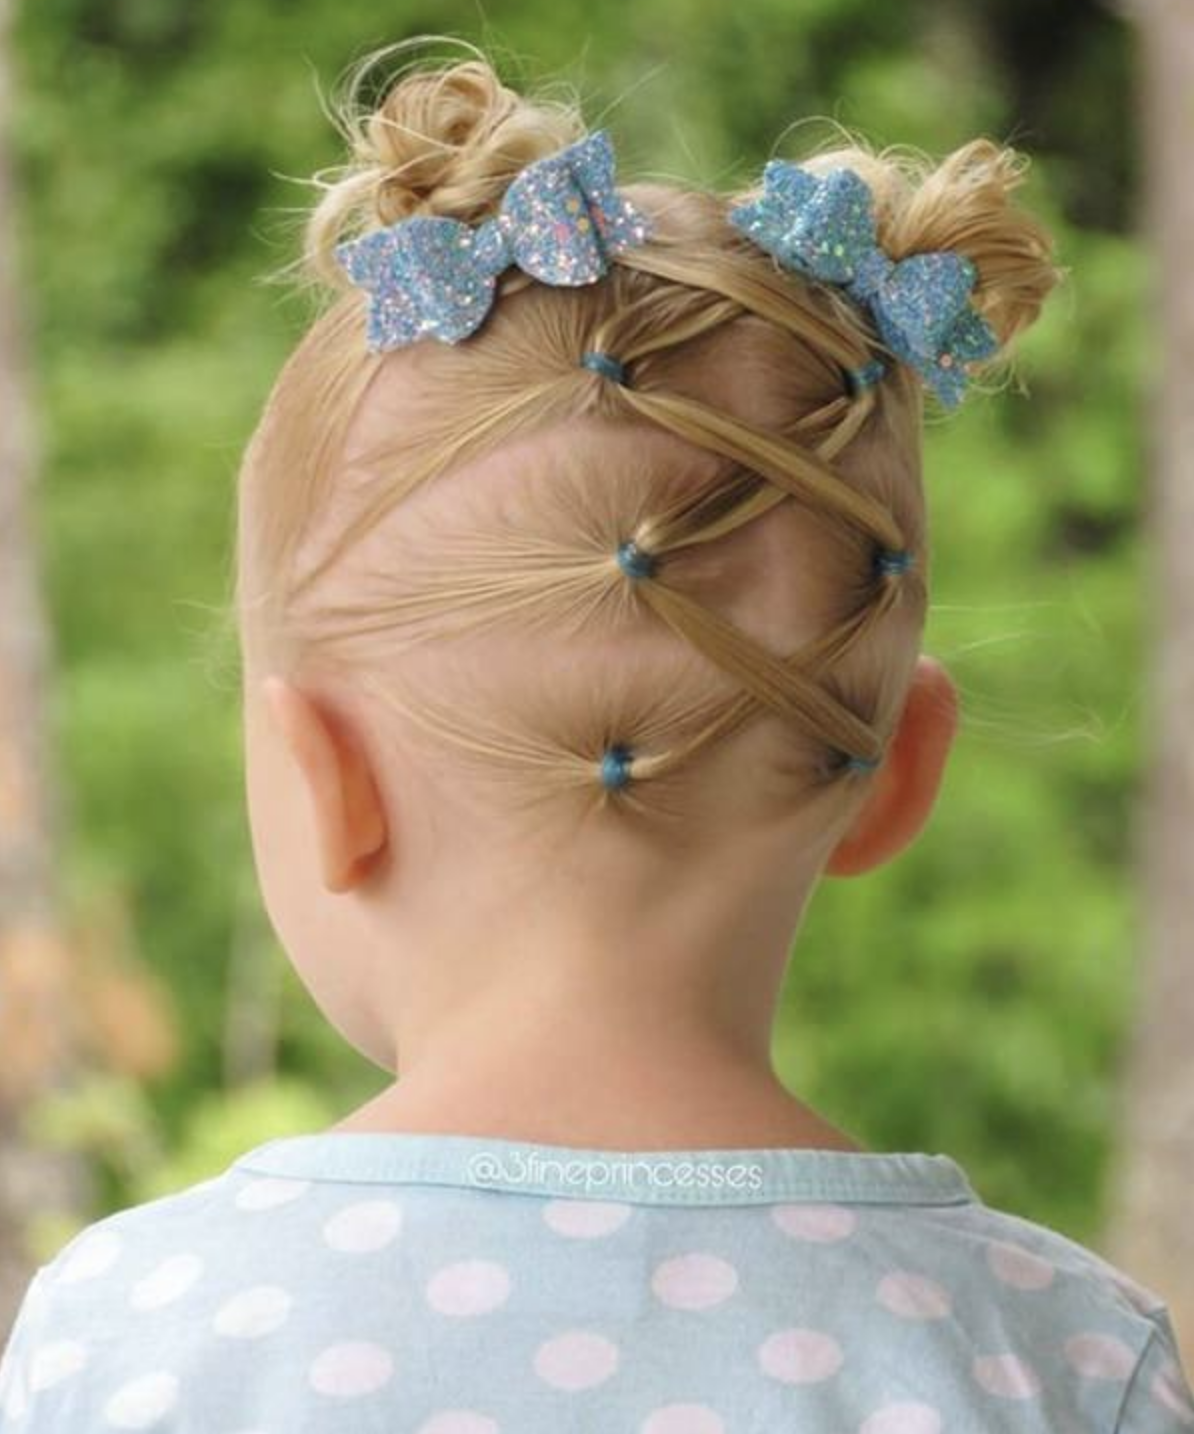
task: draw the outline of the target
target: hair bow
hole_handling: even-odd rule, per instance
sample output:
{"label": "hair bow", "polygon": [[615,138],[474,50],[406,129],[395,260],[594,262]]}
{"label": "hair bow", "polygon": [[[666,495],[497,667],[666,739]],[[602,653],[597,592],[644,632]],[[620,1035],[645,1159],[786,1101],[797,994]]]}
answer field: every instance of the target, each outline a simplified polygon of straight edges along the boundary
{"label": "hair bow", "polygon": [[554,286],[578,286],[594,282],[608,270],[610,255],[642,242],[651,234],[647,218],[614,189],[614,153],[608,133],[600,129],[558,152],[527,164],[509,184],[497,213],[474,227],[448,216],[413,216],[336,247],[336,257],[353,283],[371,292],[367,342],[373,351],[393,349],[428,335],[453,344],[478,329],[494,301],[497,276],[512,264],[542,282]]}
{"label": "hair bow", "polygon": [[840,287],[870,310],[881,339],[896,356],[914,368],[948,408],[961,400],[968,380],[966,366],[997,351],[1000,342],[988,323],[970,304],[969,297],[978,276],[970,258],[952,251],[928,251],[895,261],[877,243],[872,192],[855,170],[836,168],[820,178],[788,161],[771,159],[763,169],[764,191],[759,199],[730,208],[728,220],[787,267]]}

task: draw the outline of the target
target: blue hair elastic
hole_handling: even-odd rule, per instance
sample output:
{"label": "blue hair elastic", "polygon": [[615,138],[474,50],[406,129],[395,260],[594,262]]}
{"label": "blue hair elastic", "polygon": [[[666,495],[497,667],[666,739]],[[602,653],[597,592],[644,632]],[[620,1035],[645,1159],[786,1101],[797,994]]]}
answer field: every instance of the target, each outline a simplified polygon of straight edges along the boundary
{"label": "blue hair elastic", "polygon": [[629,577],[636,579],[650,577],[654,573],[656,560],[654,555],[642,550],[631,540],[627,540],[619,545],[616,556],[619,567]]}
{"label": "blue hair elastic", "polygon": [[626,786],[631,779],[629,768],[633,758],[631,749],[621,744],[610,747],[603,755],[601,765],[601,782],[608,789],[616,789]]}
{"label": "blue hair elastic", "polygon": [[625,367],[617,358],[605,352],[597,350],[587,350],[583,354],[579,363],[586,368],[602,374],[616,383],[624,385],[626,381]]}
{"label": "blue hair elastic", "polygon": [[883,574],[897,574],[905,572],[913,566],[916,556],[909,550],[880,550],[876,555],[875,564],[876,570]]}
{"label": "blue hair elastic", "polygon": [[882,758],[868,759],[856,756],[852,756],[844,764],[845,768],[868,770],[876,769],[881,763]]}
{"label": "blue hair elastic", "polygon": [[880,360],[876,358],[869,361],[860,367],[848,369],[847,374],[850,390],[855,394],[878,383],[887,372],[887,366]]}

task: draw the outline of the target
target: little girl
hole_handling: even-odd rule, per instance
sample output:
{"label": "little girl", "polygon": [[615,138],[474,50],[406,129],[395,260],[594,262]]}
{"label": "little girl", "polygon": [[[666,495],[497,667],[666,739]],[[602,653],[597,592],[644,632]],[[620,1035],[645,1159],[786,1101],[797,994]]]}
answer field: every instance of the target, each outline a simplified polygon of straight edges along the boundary
{"label": "little girl", "polygon": [[925,401],[951,410],[1033,320],[1059,277],[1047,232],[1009,197],[1023,170],[1017,152],[977,138],[936,166],[853,147],[767,164],[755,185],[734,196],[620,179],[609,133],[587,132],[571,104],[512,93],[478,51],[457,62],[404,70],[370,115],[349,103],[350,162],[320,185],[306,257],[337,289],[285,366],[247,451],[240,483],[237,608],[242,639],[248,796],[256,862],[271,921],[314,998],[348,1041],[399,1080],[329,1130],[266,1141],[202,1184],[92,1223],[35,1273],[0,1371],[2,1434],[798,1434],[1173,1434],[1194,1427],[1194,1407],[1164,1302],[1061,1233],[989,1207],[947,1154],[866,1150],[783,1088],[769,1061],[773,1010],[793,938],[818,877],[866,872],[902,852],[927,823],[956,728],[957,693],[942,666],[919,652],[929,587],[920,436]]}

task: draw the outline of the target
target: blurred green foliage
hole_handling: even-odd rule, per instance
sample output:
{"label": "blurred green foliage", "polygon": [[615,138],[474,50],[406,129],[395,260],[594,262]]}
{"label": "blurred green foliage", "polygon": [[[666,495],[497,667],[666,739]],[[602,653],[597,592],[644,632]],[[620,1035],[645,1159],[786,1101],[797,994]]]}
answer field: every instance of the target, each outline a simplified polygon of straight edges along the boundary
{"label": "blurred green foliage", "polygon": [[[1096,1239],[1137,967],[1130,885],[1132,787],[1138,755],[1140,390],[1148,375],[1140,315],[1144,263],[1131,231],[1135,154],[1130,32],[1087,0],[916,0],[890,7],[850,0],[639,0],[509,0],[496,26],[474,4],[309,0],[35,0],[20,17],[17,145],[44,457],[39,513],[60,665],[54,710],[70,804],[69,890],[110,881],[128,890],[140,957],[170,983],[185,1033],[183,1060],[142,1092],[91,1085],[37,1114],[38,1139],[67,1139],[94,1153],[105,1208],[211,1174],[252,1142],[327,1123],[384,1083],[323,1021],[286,965],[252,897],[240,773],[236,664],[218,613],[227,593],[235,464],[270,382],[306,318],[302,304],[258,279],[290,259],[306,190],[290,181],[341,158],[316,94],[369,47],[416,33],[447,32],[484,44],[513,84],[562,77],[580,89],[589,121],[616,129],[624,171],[730,187],[778,151],[797,158],[826,115],[883,142],[944,152],[981,131],[1019,144],[1035,157],[1024,196],[1053,223],[1071,280],[1021,348],[1020,385],[929,426],[926,463],[932,511],[934,605],[925,647],[947,663],[962,690],[963,730],[933,824],[913,850],[864,880],[826,883],[813,900],[786,984],[775,1056],[793,1089],[877,1148],[946,1150],[965,1163],[984,1197],[1088,1241]],[[246,951],[278,981],[277,1084],[225,1090],[230,973]]]}

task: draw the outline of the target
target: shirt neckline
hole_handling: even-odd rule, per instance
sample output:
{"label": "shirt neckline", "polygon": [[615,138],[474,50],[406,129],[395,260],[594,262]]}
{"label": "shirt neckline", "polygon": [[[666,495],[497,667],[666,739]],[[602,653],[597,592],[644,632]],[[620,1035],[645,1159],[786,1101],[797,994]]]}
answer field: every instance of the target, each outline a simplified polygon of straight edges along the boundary
{"label": "shirt neckline", "polygon": [[948,1155],[921,1151],[861,1152],[814,1148],[748,1147],[625,1150],[591,1148],[482,1135],[422,1132],[358,1132],[333,1130],[274,1138],[241,1154],[229,1169],[249,1174],[290,1180],[455,1186],[499,1192],[648,1204],[724,1206],[789,1201],[947,1205],[981,1202],[963,1168]]}

